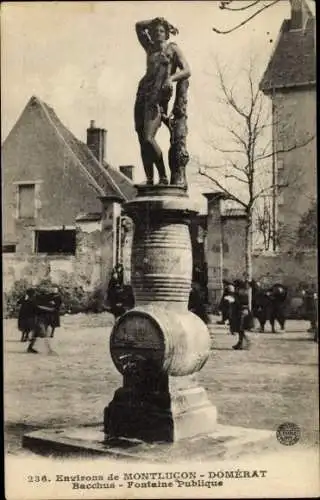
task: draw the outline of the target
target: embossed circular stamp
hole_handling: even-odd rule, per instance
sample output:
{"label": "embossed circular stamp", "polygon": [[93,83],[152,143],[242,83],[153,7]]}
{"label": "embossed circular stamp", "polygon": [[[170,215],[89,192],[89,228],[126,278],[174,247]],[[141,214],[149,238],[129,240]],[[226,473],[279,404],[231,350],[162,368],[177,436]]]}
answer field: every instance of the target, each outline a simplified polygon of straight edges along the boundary
{"label": "embossed circular stamp", "polygon": [[287,422],[280,425],[279,426],[276,432],[276,436],[279,442],[283,445],[287,446],[291,446],[299,442],[301,436],[301,432],[300,428],[297,424],[289,422]]}

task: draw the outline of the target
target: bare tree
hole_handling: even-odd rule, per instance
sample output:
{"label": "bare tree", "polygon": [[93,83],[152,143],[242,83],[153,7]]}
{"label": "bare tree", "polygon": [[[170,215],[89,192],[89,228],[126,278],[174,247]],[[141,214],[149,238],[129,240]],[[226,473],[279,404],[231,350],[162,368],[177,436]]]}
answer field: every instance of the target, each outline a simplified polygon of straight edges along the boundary
{"label": "bare tree", "polygon": [[266,195],[268,196],[262,196],[261,203],[257,202],[255,213],[254,222],[253,220],[254,230],[258,237],[262,238],[263,249],[267,251],[274,249],[274,238],[276,237],[274,229],[273,216],[273,203],[272,196]]}
{"label": "bare tree", "polygon": [[[218,165],[210,165],[199,168],[199,173],[209,179],[229,199],[234,201],[242,207],[246,215],[245,236],[245,277],[248,281],[252,281],[252,236],[254,219],[257,202],[266,196],[272,197],[280,190],[286,188],[289,184],[289,178],[278,179],[272,175],[272,160],[276,154],[288,152],[308,144],[314,137],[307,137],[298,144],[293,136],[292,144],[286,144],[286,148],[274,152],[270,128],[275,126],[274,118],[271,117],[267,99],[259,90],[259,79],[254,77],[254,64],[252,60],[248,69],[244,70],[244,79],[239,74],[235,85],[228,85],[225,74],[217,62],[217,75],[221,96],[217,102],[223,107],[223,117],[219,115],[219,145],[210,138],[210,144],[218,154],[222,155],[223,159]],[[290,183],[294,181],[291,172]],[[300,176],[297,172],[296,182]]]}
{"label": "bare tree", "polygon": [[[215,33],[222,34],[227,34],[231,33],[244,26],[252,20],[263,12],[279,3],[281,0],[270,0],[266,1],[258,0],[251,0],[247,2],[243,1],[239,2],[239,0],[221,0],[219,4],[219,8],[226,11],[237,12],[247,12],[248,16],[239,23],[238,23],[231,28],[227,30],[221,30],[215,27],[212,28]],[[291,5],[292,0],[288,0]]]}
{"label": "bare tree", "polygon": [[296,244],[298,248],[302,248],[306,249],[315,250],[317,247],[318,232],[317,217],[317,205],[316,201],[313,201],[312,205],[306,213],[301,217],[299,225],[297,232],[297,239]]}

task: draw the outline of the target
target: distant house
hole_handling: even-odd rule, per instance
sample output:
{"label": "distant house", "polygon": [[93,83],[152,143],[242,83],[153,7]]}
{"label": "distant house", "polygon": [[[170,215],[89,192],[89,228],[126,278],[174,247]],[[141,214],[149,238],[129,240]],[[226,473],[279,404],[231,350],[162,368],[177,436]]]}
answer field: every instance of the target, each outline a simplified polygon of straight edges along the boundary
{"label": "distant house", "polygon": [[87,130],[87,145],[80,141],[63,125],[52,108],[36,97],[32,97],[2,146],[3,251],[5,272],[5,286],[9,287],[15,279],[23,277],[34,282],[45,275],[59,279],[64,274],[74,275],[81,285],[92,289],[97,282],[105,280],[120,253],[121,237],[121,203],[135,196],[131,166],[124,166],[123,170],[127,175],[113,168],[105,161],[106,131],[95,127],[93,120]]}
{"label": "distant house", "polygon": [[274,211],[276,227],[279,239],[279,250],[287,250],[294,242],[294,238],[301,218],[308,210],[316,197],[316,112],[317,103],[316,90],[315,21],[315,3],[307,0],[291,0],[291,17],[283,22],[274,50],[260,84],[261,90],[272,100],[273,122],[273,142],[275,154],[274,175],[276,183],[288,186],[278,189],[275,193],[275,204]]}

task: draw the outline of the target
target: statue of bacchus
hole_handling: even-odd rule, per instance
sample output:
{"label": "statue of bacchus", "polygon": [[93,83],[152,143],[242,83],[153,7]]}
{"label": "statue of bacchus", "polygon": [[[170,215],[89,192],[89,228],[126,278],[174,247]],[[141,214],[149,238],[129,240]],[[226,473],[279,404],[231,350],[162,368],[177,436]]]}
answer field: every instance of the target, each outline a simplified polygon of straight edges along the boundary
{"label": "statue of bacchus", "polygon": [[[170,35],[176,35],[179,31],[163,18],[156,18],[151,20],[136,22],[136,31],[139,42],[145,50],[147,55],[147,66],[146,73],[139,83],[134,110],[135,122],[135,127],[139,140],[142,160],[145,172],[147,184],[152,185],[154,181],[154,166],[156,167],[159,177],[159,184],[167,185],[168,181],[162,152],[155,138],[162,122],[170,129],[170,147],[168,157],[171,174],[170,184],[187,187],[185,172],[185,167],[190,157],[186,149],[187,121],[186,107],[187,101],[188,80],[191,74],[188,63],[176,43],[169,41]],[[172,111],[168,113],[169,102],[174,93],[174,86],[176,87],[175,98]]]}

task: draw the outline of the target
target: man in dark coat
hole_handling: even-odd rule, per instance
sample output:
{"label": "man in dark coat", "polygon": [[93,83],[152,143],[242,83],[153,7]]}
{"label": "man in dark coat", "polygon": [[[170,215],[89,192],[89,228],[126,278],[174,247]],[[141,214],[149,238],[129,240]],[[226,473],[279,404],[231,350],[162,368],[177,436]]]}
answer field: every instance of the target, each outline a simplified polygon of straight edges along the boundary
{"label": "man in dark coat", "polygon": [[310,326],[307,333],[314,333],[314,339],[317,343],[318,339],[318,296],[316,287],[313,283],[311,286],[303,290],[303,299],[304,303],[305,315],[306,319],[310,322]]}
{"label": "man in dark coat", "polygon": [[120,278],[118,273],[114,267],[111,278],[108,285],[107,298],[108,308],[113,315],[117,318],[122,315],[123,308],[122,303],[121,297],[120,297],[122,289],[122,283],[120,282]]}
{"label": "man in dark coat", "polygon": [[123,297],[124,307],[126,311],[131,309],[134,308],[135,303],[133,290],[131,285],[127,284],[128,285],[123,285]]}
{"label": "man in dark coat", "polygon": [[62,300],[59,292],[59,288],[56,286],[54,286],[50,297],[50,301],[54,308],[54,311],[51,316],[51,338],[53,338],[55,329],[60,326],[60,310],[62,302]]}
{"label": "man in dark coat", "polygon": [[26,294],[19,301],[20,306],[18,318],[18,328],[21,332],[21,337],[20,341],[23,342],[27,341],[29,335],[32,331],[34,327],[34,302],[35,290],[31,288],[26,290]]}
{"label": "man in dark coat", "polygon": [[134,297],[132,287],[129,285],[124,285],[123,266],[119,263],[113,270],[111,278],[108,285],[107,298],[108,310],[114,315],[116,319],[126,312],[128,310],[134,307]]}
{"label": "man in dark coat", "polygon": [[114,268],[114,270],[117,274],[117,278],[120,285],[123,285],[124,281],[124,268],[122,264],[120,263],[118,263]]}
{"label": "man in dark coat", "polygon": [[199,317],[206,323],[208,323],[208,317],[205,304],[205,301],[200,289],[200,287],[195,284],[193,284],[190,293],[189,298],[188,309]]}
{"label": "man in dark coat", "polygon": [[229,286],[232,284],[228,281],[223,279],[223,293],[219,306],[219,311],[221,312],[222,316],[221,320],[220,320],[216,323],[220,325],[225,325],[226,321],[230,320],[229,319],[229,304],[227,300],[226,301],[226,296],[228,296],[229,292]]}
{"label": "man in dark coat", "polygon": [[275,327],[275,321],[277,321],[280,325],[281,330],[284,331],[285,327],[286,316],[286,312],[287,288],[283,285],[279,283],[273,285],[271,289],[271,293],[270,298],[271,298],[270,311],[270,320],[272,331],[272,333],[277,333]]}
{"label": "man in dark coat", "polygon": [[249,299],[248,286],[245,282],[238,280],[234,281],[235,289],[235,300],[231,307],[230,328],[232,332],[238,333],[239,337],[238,342],[233,346],[233,349],[238,350],[249,349],[250,342],[245,332],[249,330],[251,325],[251,315],[249,307]]}
{"label": "man in dark coat", "polygon": [[252,282],[252,311],[253,317],[257,318],[259,322],[260,328],[260,332],[264,333],[265,326],[266,322],[270,317],[271,297],[271,291],[270,293],[263,289],[259,282]]}
{"label": "man in dark coat", "polygon": [[225,312],[228,319],[229,325],[229,330],[232,335],[236,334],[234,328],[236,328],[235,321],[234,310],[235,306],[236,294],[234,285],[230,284],[226,286],[226,293],[224,298],[225,306]]}

